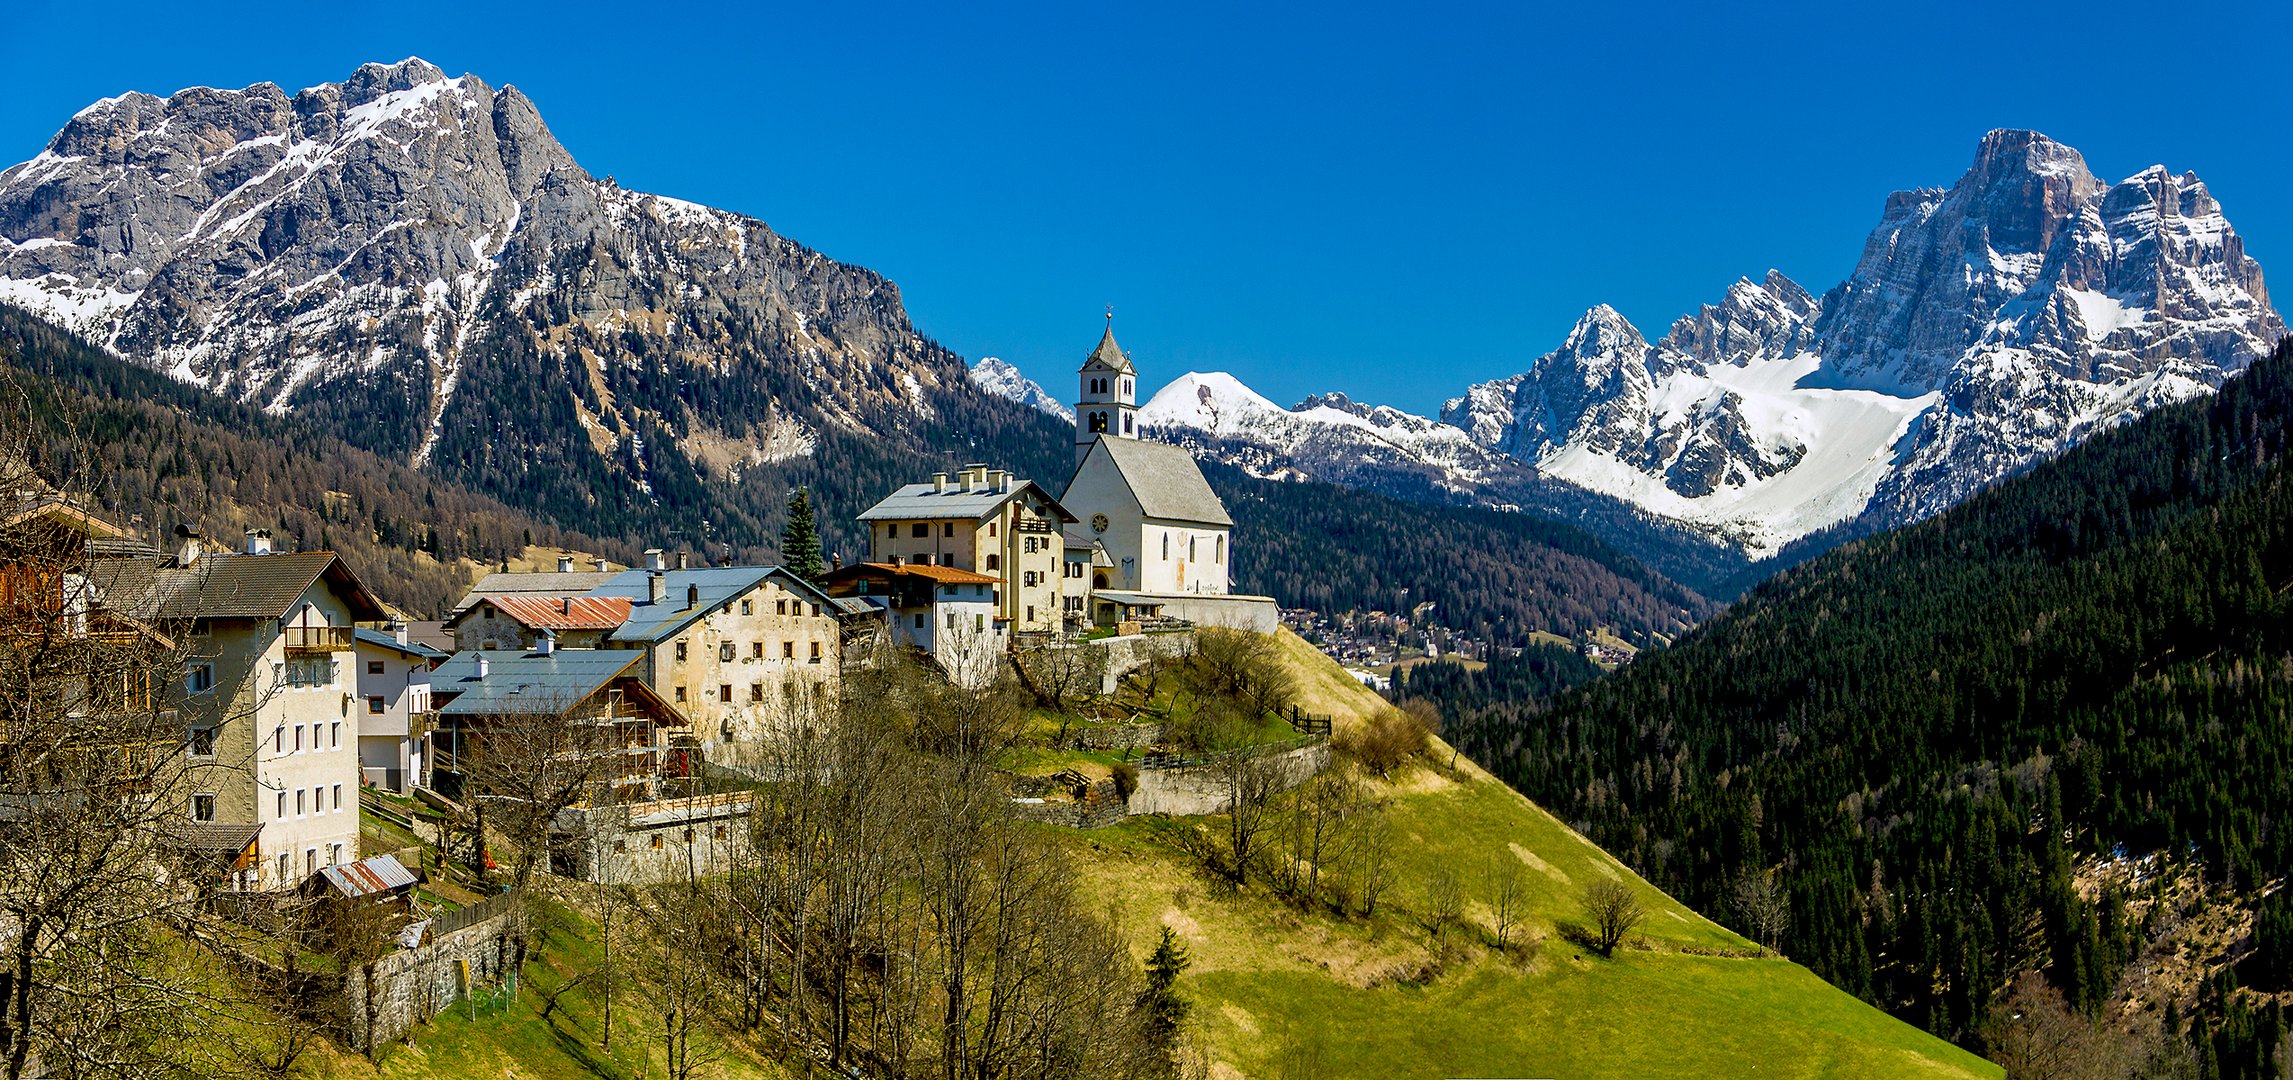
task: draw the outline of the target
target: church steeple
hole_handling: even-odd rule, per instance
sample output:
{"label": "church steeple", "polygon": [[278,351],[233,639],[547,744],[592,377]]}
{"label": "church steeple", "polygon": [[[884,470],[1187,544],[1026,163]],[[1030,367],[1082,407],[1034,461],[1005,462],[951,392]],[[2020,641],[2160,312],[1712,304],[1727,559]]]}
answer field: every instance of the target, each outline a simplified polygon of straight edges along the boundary
{"label": "church steeple", "polygon": [[1103,435],[1120,438],[1137,439],[1136,402],[1136,368],[1116,342],[1112,330],[1110,309],[1107,326],[1100,341],[1079,370],[1080,396],[1076,404],[1076,454],[1078,464],[1087,453],[1092,442]]}

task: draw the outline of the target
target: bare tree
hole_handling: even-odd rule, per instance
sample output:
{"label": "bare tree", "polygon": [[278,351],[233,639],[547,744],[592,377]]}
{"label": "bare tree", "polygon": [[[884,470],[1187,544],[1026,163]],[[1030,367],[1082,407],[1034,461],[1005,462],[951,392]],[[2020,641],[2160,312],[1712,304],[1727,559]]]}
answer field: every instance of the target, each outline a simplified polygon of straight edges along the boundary
{"label": "bare tree", "polygon": [[1436,955],[1447,955],[1451,932],[1461,923],[1464,905],[1464,886],[1454,871],[1446,866],[1437,866],[1429,876],[1427,884],[1428,903],[1426,921]]}
{"label": "bare tree", "polygon": [[1523,864],[1509,850],[1492,855],[1485,876],[1485,888],[1492,917],[1496,948],[1501,952],[1509,950],[1512,944],[1512,934],[1519,924],[1526,901]]}
{"label": "bare tree", "polygon": [[1064,642],[1015,651],[1013,658],[1015,669],[1021,682],[1039,706],[1069,716],[1096,703],[1100,696],[1106,665],[1104,649],[1080,642]]}
{"label": "bare tree", "polygon": [[2024,972],[2016,977],[2002,1006],[1995,1010],[1983,1033],[1994,1060],[2005,1066],[2007,1075],[2015,1080],[2111,1080],[2131,1076],[2142,1062],[2143,1048],[2129,1036],[2070,1010],[2060,993],[2037,972]]}
{"label": "bare tree", "polygon": [[1581,901],[1590,921],[1591,947],[1604,956],[1612,956],[1615,949],[1645,917],[1646,911],[1631,889],[1621,881],[1606,877],[1597,877],[1582,889]]}
{"label": "bare tree", "polygon": [[1779,948],[1782,935],[1789,926],[1789,898],[1773,873],[1746,870],[1737,880],[1731,891],[1730,902],[1744,931],[1757,943],[1771,949]]}
{"label": "bare tree", "polygon": [[1397,840],[1393,826],[1381,809],[1364,823],[1350,849],[1346,875],[1353,898],[1364,918],[1374,914],[1380,901],[1398,878],[1395,847]]}
{"label": "bare tree", "polygon": [[687,841],[680,874],[675,880],[639,891],[641,912],[647,931],[642,957],[648,982],[652,985],[663,1058],[669,1080],[688,1080],[721,1058],[721,1051],[700,1036],[705,1033],[707,1005],[716,998],[716,988],[708,962],[712,916],[717,909],[716,896],[700,874],[694,855],[695,844]]}
{"label": "bare tree", "polygon": [[[50,438],[23,394],[0,387],[0,557],[0,1078],[116,1072],[156,1075],[201,1071],[196,1040],[182,1038],[213,1018],[212,1000],[167,957],[158,933],[162,918],[188,912],[199,894],[181,885],[219,880],[227,870],[208,863],[184,834],[195,815],[179,698],[192,639],[188,626],[165,622],[153,598],[127,589],[112,595],[92,556],[90,538],[113,535],[86,515],[94,490],[69,471],[93,458],[73,437]],[[55,483],[36,473],[28,453],[42,453]]]}

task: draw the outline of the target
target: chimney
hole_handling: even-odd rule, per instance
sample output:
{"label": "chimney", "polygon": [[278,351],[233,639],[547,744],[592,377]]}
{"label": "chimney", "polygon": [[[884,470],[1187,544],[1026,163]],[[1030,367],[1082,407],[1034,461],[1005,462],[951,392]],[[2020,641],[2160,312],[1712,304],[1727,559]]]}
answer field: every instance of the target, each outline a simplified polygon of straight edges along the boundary
{"label": "chimney", "polygon": [[662,571],[657,568],[648,574],[648,601],[655,604],[661,603],[665,600],[666,592],[666,584],[665,577]]}
{"label": "chimney", "polygon": [[609,564],[607,559],[603,557],[597,557],[594,561],[594,569],[598,572],[606,572],[609,568]]}
{"label": "chimney", "polygon": [[558,573],[569,573],[573,571],[575,559],[571,553],[560,553],[557,562]]}
{"label": "chimney", "polygon": [[409,644],[409,625],[403,621],[394,621],[389,624],[389,630],[396,642],[401,645]]}
{"label": "chimney", "polygon": [[244,531],[244,553],[251,555],[260,555],[273,553],[270,531],[257,528],[249,528]]}
{"label": "chimney", "polygon": [[649,570],[659,571],[666,569],[665,559],[663,550],[658,548],[648,548],[644,553],[646,560],[646,565]]}
{"label": "chimney", "polygon": [[685,608],[690,609],[698,605],[699,591],[697,584],[694,585],[688,585],[686,592]]}
{"label": "chimney", "polygon": [[989,485],[993,491],[1000,494],[1009,491],[1009,474],[1006,470],[992,470],[988,475],[989,479]]}
{"label": "chimney", "polygon": [[477,680],[482,681],[487,677],[489,669],[488,659],[482,653],[477,657],[475,667]]}
{"label": "chimney", "polygon": [[173,532],[178,539],[177,564],[182,567],[189,567],[196,563],[203,551],[203,533],[198,527],[186,524],[179,524]]}
{"label": "chimney", "polygon": [[942,494],[947,492],[949,485],[949,476],[945,471],[933,473],[933,484],[935,493]]}
{"label": "chimney", "polygon": [[570,615],[571,611],[571,597],[561,597],[561,614],[566,615]]}
{"label": "chimney", "polygon": [[689,569],[689,553],[681,550],[676,555],[675,559],[676,567],[680,571]]}
{"label": "chimney", "polygon": [[553,630],[544,628],[537,635],[535,647],[535,652],[542,656],[551,656],[554,652],[554,643],[555,635]]}

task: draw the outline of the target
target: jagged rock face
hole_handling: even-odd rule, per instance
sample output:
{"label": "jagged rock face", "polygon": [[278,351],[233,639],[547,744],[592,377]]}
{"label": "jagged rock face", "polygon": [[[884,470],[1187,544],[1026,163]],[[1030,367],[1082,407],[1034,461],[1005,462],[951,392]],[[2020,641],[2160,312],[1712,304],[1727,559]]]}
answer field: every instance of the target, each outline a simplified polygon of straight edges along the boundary
{"label": "jagged rock face", "polygon": [[[2267,352],[2285,332],[2255,264],[2199,179],[2154,167],[2113,186],[2101,183],[2076,151],[2031,131],[1993,131],[1981,141],[1974,164],[1953,187],[1892,194],[1852,276],[1819,300],[1772,270],[1762,284],[1739,280],[1723,300],[1677,322],[1653,348],[1636,347],[1637,333],[1605,307],[1588,314],[1563,345],[1518,376],[1474,386],[1443,414],[1485,446],[1533,460],[1544,473],[1627,499],[1660,516],[1701,526],[1755,554],[1851,517],[1882,525],[1918,520],[2108,424],[2208,391]],[[1592,362],[1581,340],[1619,343]]]}
{"label": "jagged rock face", "polygon": [[1636,328],[1617,311],[1602,304],[1582,316],[1559,348],[1539,359],[1527,373],[1470,388],[1465,396],[1446,402],[1442,410],[1443,421],[1464,430],[1485,446],[1531,461],[1561,444],[1580,444],[1613,454],[1646,426],[1650,390],[1649,347]]}
{"label": "jagged rock face", "polygon": [[[24,304],[111,348],[224,394],[319,415],[371,447],[424,459],[453,411],[470,364],[511,336],[554,360],[555,382],[527,392],[567,398],[601,455],[626,450],[642,424],[659,424],[696,459],[727,470],[808,451],[821,423],[863,430],[930,413],[934,394],[968,385],[961,362],[913,333],[890,282],[787,241],[751,218],[621,189],[580,169],[523,94],[412,60],[364,67],[346,81],[287,94],[275,85],[110,98],[77,114],[38,157],[0,173],[0,298]],[[702,415],[632,391],[664,357],[682,381],[730,380],[741,365],[768,361],[795,369],[761,408]]]}
{"label": "jagged rock face", "polygon": [[1075,419],[1073,410],[1039,384],[1026,376],[1015,366],[997,357],[983,357],[971,366],[969,376],[972,382],[984,392],[1028,406],[1071,422]]}

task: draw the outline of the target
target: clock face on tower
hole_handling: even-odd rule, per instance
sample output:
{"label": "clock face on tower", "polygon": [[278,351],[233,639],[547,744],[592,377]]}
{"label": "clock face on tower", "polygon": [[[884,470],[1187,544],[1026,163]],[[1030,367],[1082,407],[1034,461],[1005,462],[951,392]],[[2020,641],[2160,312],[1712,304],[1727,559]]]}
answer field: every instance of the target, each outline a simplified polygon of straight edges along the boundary
{"label": "clock face on tower", "polygon": [[1105,514],[1094,514],[1091,520],[1091,526],[1095,533],[1104,533],[1109,527],[1109,520]]}

